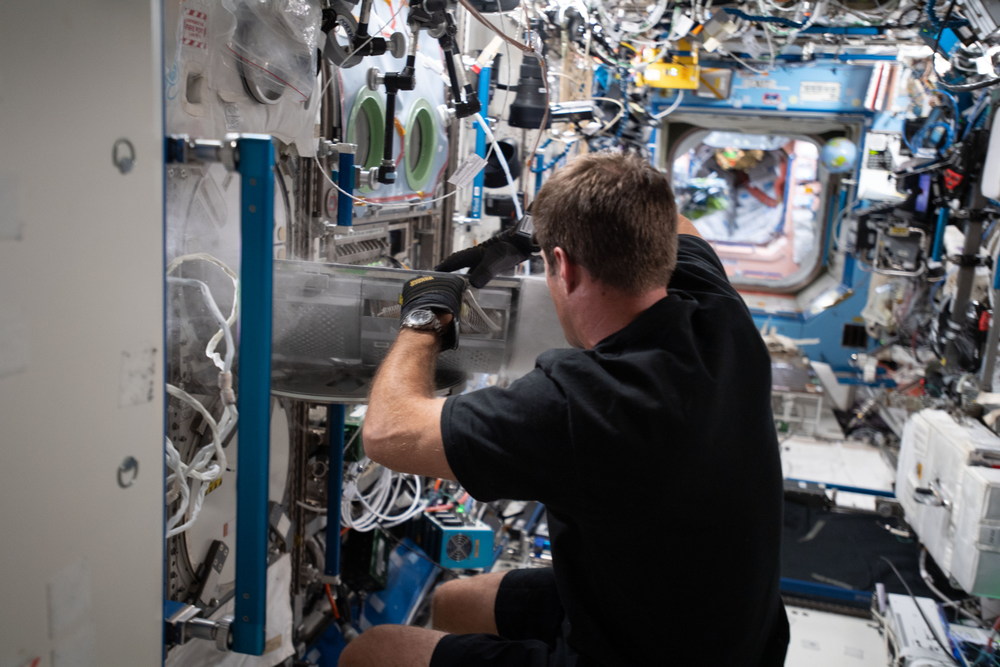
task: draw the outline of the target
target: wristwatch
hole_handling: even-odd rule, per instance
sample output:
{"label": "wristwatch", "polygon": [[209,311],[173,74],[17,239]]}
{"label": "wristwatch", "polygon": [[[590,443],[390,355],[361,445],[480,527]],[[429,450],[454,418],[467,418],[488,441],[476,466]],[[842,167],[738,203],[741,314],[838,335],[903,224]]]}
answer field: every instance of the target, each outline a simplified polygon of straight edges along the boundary
{"label": "wristwatch", "polygon": [[439,336],[443,334],[443,327],[437,315],[432,311],[428,309],[417,309],[412,311],[402,320],[400,325],[401,329],[405,328],[412,329],[419,331],[428,331],[436,333]]}

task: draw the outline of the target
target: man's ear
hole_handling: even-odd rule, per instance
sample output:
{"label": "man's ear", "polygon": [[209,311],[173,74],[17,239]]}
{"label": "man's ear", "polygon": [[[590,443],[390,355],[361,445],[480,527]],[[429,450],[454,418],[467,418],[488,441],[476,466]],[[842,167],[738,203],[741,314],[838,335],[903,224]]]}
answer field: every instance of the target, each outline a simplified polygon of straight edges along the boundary
{"label": "man's ear", "polygon": [[563,249],[559,247],[555,247],[552,253],[556,268],[556,273],[560,280],[563,284],[567,294],[572,293],[579,286],[580,278],[580,267],[571,261]]}

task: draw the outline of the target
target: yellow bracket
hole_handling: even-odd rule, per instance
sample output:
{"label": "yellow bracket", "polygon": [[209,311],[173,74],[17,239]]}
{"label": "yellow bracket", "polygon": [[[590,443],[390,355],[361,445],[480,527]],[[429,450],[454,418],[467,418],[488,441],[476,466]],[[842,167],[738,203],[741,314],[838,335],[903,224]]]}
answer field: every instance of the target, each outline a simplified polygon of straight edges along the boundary
{"label": "yellow bracket", "polygon": [[688,51],[689,55],[685,56],[674,56],[672,62],[651,63],[637,77],[637,85],[668,89],[697,89],[699,84],[700,68],[698,64],[698,48],[681,39],[677,44],[677,48],[682,51]]}

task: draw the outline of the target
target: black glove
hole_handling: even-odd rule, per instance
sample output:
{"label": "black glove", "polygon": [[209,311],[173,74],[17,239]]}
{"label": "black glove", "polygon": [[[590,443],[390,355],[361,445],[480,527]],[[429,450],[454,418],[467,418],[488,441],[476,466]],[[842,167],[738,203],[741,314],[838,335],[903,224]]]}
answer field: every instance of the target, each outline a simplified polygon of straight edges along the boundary
{"label": "black glove", "polygon": [[530,234],[519,233],[517,228],[512,228],[480,244],[452,254],[436,267],[434,271],[449,272],[468,267],[469,271],[467,277],[472,287],[481,288],[501,272],[512,268],[529,258],[538,248],[534,243]]}
{"label": "black glove", "polygon": [[401,295],[401,320],[411,312],[418,309],[428,309],[438,314],[448,313],[453,316],[452,322],[445,327],[441,339],[441,350],[458,348],[458,325],[461,311],[462,297],[467,285],[466,280],[461,276],[436,276],[427,275],[409,279],[404,284]]}

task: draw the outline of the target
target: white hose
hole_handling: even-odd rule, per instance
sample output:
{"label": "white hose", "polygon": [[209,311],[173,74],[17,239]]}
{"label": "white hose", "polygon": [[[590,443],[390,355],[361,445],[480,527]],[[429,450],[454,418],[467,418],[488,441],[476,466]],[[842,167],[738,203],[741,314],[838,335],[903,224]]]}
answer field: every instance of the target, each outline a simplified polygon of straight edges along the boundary
{"label": "white hose", "polygon": [[495,154],[511,187],[511,191],[510,195],[516,211],[517,220],[521,220],[523,217],[521,206],[507,161],[486,121],[482,117],[481,113],[477,113],[474,117],[482,129],[493,146]]}
{"label": "white hose", "polygon": [[206,350],[206,355],[224,372],[229,372],[231,368],[235,351],[230,324],[222,314],[207,284],[199,280],[173,277],[168,277],[166,281],[170,284],[197,287],[201,290],[204,300],[210,312],[220,327],[226,344],[225,359],[221,361],[213,346]]}
{"label": "white hose", "polygon": [[652,116],[653,120],[659,120],[673,113],[680,105],[684,97],[684,90],[679,90],[676,100],[664,111]]}
{"label": "white hose", "polygon": [[[182,264],[186,262],[199,260],[209,262],[221,268],[232,281],[234,288],[233,303],[230,314],[226,321],[230,327],[234,326],[236,321],[238,305],[238,276],[222,261],[207,253],[196,253],[177,257],[167,265],[166,272],[168,276]],[[214,362],[216,366],[223,370],[223,362],[215,351],[218,344],[223,338],[225,331],[220,329],[210,340],[206,349],[206,355]]]}

